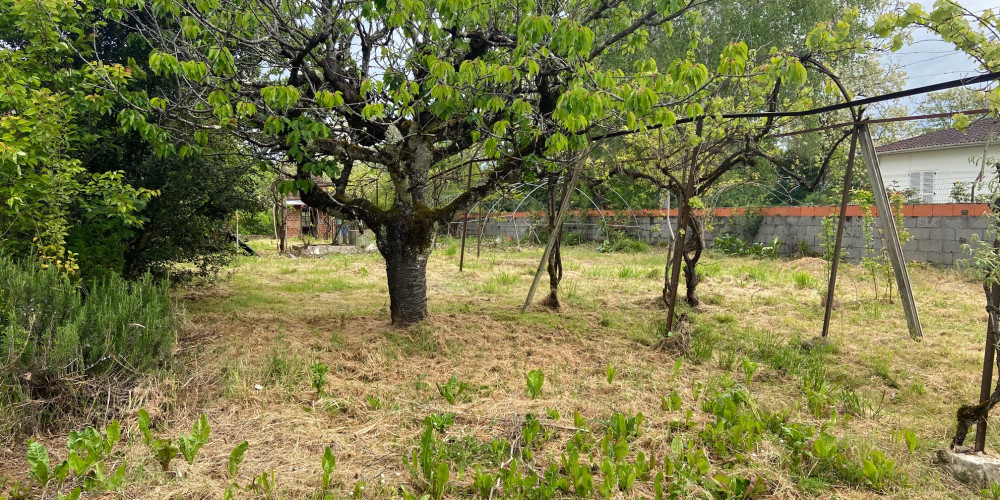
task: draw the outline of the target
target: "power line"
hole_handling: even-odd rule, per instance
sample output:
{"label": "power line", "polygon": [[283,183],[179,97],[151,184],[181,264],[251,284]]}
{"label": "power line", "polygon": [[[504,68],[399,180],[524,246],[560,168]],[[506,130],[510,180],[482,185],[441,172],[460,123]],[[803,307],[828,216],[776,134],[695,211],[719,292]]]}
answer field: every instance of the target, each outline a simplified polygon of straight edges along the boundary
{"label": "power line", "polygon": [[[787,117],[802,117],[825,113],[923,94],[936,91],[994,81],[1000,79],[1000,71],[986,74],[953,80],[856,100],[852,100],[812,109],[796,111],[729,113],[720,114],[722,119],[778,118]],[[627,135],[637,132],[637,130],[623,130],[605,134],[592,138],[592,140],[599,140]],[[674,126],[693,122],[704,119],[704,116],[683,118],[675,121]],[[652,130],[662,128],[662,124],[654,124],[645,129]]]}
{"label": "power line", "polygon": [[977,109],[975,110],[962,111],[955,113],[941,113],[877,119],[867,119],[856,121],[844,122],[818,127],[778,134],[770,134],[769,137],[778,138],[794,136],[814,132],[822,131],[849,126],[865,124],[874,124],[923,120],[939,118],[947,118],[959,113],[970,115],[976,115],[989,113],[989,109]]}

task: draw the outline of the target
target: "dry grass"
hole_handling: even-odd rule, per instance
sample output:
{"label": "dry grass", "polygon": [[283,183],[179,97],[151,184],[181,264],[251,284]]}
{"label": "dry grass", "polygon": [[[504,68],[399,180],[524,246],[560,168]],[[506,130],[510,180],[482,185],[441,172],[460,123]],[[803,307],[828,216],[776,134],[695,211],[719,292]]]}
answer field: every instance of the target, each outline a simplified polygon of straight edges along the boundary
{"label": "dry grass", "polygon": [[[710,256],[700,290],[704,304],[691,314],[692,348],[674,379],[675,355],[652,351],[663,310],[653,306],[662,286],[662,254],[607,255],[582,247],[564,250],[563,310],[555,314],[540,306],[521,316],[518,311],[541,253],[539,249],[490,249],[477,259],[474,250],[459,274],[457,254],[437,250],[428,265],[429,319],[420,326],[401,331],[390,327],[384,267],[377,255],[335,256],[325,259],[290,259],[269,253],[240,261],[230,280],[208,288],[177,290],[189,322],[178,348],[179,366],[171,378],[143,387],[137,394],[158,425],[157,435],[174,436],[186,431],[203,411],[212,425],[211,439],[193,466],[176,459],[177,474],[143,473],[156,467],[134,434],[134,418],[125,418],[132,431],[124,448],[132,463],[127,498],[221,498],[226,483],[224,471],[228,451],[245,438],[250,446],[238,481],[248,484],[254,474],[274,470],[282,498],[318,498],[322,449],[330,445],[337,457],[336,483],[345,494],[364,481],[369,499],[395,497],[395,486],[411,484],[401,458],[413,450],[425,415],[441,412],[456,414],[449,437],[473,436],[479,443],[512,436],[525,414],[557,410],[563,417],[556,425],[571,425],[574,411],[593,421],[617,412],[644,412],[647,424],[637,446],[662,457],[675,432],[665,424],[677,415],[661,409],[660,396],[676,391],[699,423],[711,420],[692,399],[694,383],[710,384],[728,371],[740,379],[739,362],[726,367],[726,357],[747,355],[761,363],[753,384],[754,395],[765,408],[788,411],[794,420],[818,426],[830,417],[816,418],[806,404],[801,374],[784,366],[773,350],[784,345],[788,361],[822,360],[835,391],[853,391],[871,410],[845,419],[843,405],[830,433],[884,450],[909,477],[909,485],[887,492],[891,498],[961,498],[976,495],[931,465],[931,450],[947,444],[956,406],[976,399],[985,319],[980,290],[954,272],[920,267],[911,270],[926,338],[921,342],[910,341],[899,305],[875,302],[860,268],[844,266],[830,349],[804,354],[797,346],[819,333],[823,315],[817,290],[796,285],[795,272],[809,273],[816,284],[824,282],[824,265],[816,259],[770,262]],[[782,464],[784,448],[765,441],[750,463],[735,470],[767,477],[775,499],[806,497]],[[453,407],[447,404],[434,387],[453,375],[470,386]],[[318,361],[330,366],[325,397],[311,388],[308,365]],[[545,370],[545,386],[538,400],[525,396],[525,374],[532,369]],[[844,485],[830,485],[819,497],[872,498],[878,494]],[[921,441],[912,456],[892,436],[893,430],[913,429]],[[568,431],[535,454],[540,462],[557,460]],[[0,472],[21,460],[23,448],[0,453]],[[472,479],[455,470],[451,481],[466,486]],[[609,385],[604,371],[610,363],[618,372]],[[39,436],[46,443],[64,443],[64,436]],[[995,450],[1000,436],[994,429],[988,438]],[[650,495],[649,485],[641,485],[636,493]]]}

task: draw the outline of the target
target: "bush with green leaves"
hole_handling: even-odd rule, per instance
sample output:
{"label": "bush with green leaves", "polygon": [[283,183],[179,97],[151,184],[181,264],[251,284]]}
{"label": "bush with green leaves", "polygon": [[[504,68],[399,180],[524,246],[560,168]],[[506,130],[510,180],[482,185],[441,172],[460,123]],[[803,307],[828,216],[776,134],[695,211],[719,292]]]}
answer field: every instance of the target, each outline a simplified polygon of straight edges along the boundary
{"label": "bush with green leaves", "polygon": [[67,441],[68,458],[57,464],[52,463],[47,448],[39,442],[29,441],[26,453],[29,483],[25,484],[20,483],[11,486],[11,498],[30,498],[33,491],[41,490],[41,496],[48,492],[60,499],[78,499],[84,492],[97,493],[120,489],[125,479],[126,465],[124,460],[112,452],[121,438],[121,426],[117,420],[113,420],[102,433],[94,428],[88,428],[83,431],[70,431]]}
{"label": "bush with green leaves", "polygon": [[[34,399],[48,402],[60,412],[72,413],[75,401],[103,395],[86,393],[89,384],[66,384],[70,379],[114,377],[116,381],[125,383],[169,363],[177,324],[172,302],[168,296],[168,284],[147,275],[132,283],[113,275],[84,285],[73,281],[56,268],[42,269],[32,261],[18,262],[0,256],[0,389],[0,414],[23,401]],[[11,414],[0,419],[8,424],[27,425],[31,416],[19,411],[20,419]],[[35,425],[46,412],[32,412]]]}
{"label": "bush with green leaves", "polygon": [[648,252],[651,248],[649,244],[641,240],[636,239],[629,236],[623,231],[604,226],[604,231],[606,238],[604,242],[596,248],[596,252],[605,253],[619,252],[624,253],[641,253]]}
{"label": "bush with green leaves", "polygon": [[325,388],[327,384],[326,375],[330,368],[325,364],[319,361],[317,361],[310,365],[311,382],[312,386],[316,391],[318,396],[323,396],[325,393]]}
{"label": "bush with green leaves", "polygon": [[713,248],[728,255],[739,256],[749,256],[761,258],[778,258],[782,243],[777,237],[767,244],[756,242],[749,242],[742,237],[734,234],[724,234],[717,237],[713,240]]}

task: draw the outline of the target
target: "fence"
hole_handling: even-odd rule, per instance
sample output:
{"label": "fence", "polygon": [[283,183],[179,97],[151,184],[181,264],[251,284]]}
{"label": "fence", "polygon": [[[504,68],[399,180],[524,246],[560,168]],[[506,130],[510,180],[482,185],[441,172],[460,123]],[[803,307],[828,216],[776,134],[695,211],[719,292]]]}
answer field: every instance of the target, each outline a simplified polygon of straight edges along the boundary
{"label": "fence", "polygon": [[[720,208],[708,213],[703,211],[700,215],[707,218],[706,242],[710,246],[716,235],[742,233],[748,241],[768,244],[776,239],[782,243],[781,252],[787,254],[804,251],[813,254],[822,254],[822,222],[825,217],[838,213],[838,206],[812,207],[770,207],[755,209],[748,216],[742,208]],[[987,227],[982,217],[988,210],[987,204],[920,204],[903,206],[903,225],[913,238],[903,247],[905,260],[950,266],[966,255],[961,246],[968,242],[973,234],[983,235]],[[666,244],[672,241],[671,228],[676,230],[678,210],[637,210],[632,212],[592,211],[571,213],[564,227],[564,233],[579,232],[582,240],[599,241],[605,238],[605,227],[621,230],[634,237],[652,244]],[[498,214],[482,221],[483,238],[500,238],[534,243],[539,234],[547,231],[545,214],[528,212]],[[862,214],[860,206],[849,206],[843,242],[847,260],[859,261],[867,242],[862,233]],[[473,215],[468,222],[468,236],[480,235],[480,220]],[[453,235],[461,235],[461,223],[455,223],[449,228]],[[882,243],[876,238],[876,249]]]}

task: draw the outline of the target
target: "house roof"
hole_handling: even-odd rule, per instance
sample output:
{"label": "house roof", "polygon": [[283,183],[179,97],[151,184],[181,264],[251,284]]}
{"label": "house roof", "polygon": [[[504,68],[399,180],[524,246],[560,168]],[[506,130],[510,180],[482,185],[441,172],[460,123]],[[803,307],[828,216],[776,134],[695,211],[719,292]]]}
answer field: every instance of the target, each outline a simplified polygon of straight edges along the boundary
{"label": "house roof", "polygon": [[967,127],[964,132],[954,128],[937,131],[898,141],[877,147],[876,151],[880,153],[898,152],[912,150],[933,149],[951,147],[964,145],[983,144],[992,132],[996,138],[1000,138],[1000,119],[987,117],[974,122]]}

